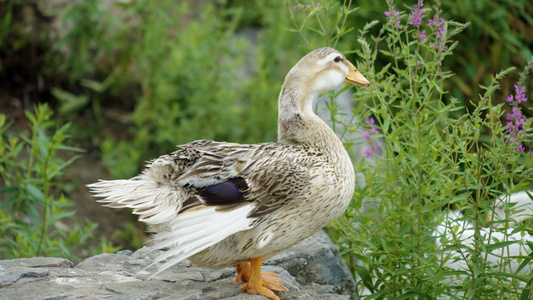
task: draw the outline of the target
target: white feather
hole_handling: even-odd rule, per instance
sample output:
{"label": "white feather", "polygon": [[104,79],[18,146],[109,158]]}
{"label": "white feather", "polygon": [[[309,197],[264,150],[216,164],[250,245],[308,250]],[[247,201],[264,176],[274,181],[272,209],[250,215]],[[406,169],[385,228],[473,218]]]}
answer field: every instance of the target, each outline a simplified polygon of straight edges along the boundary
{"label": "white feather", "polygon": [[104,206],[116,208],[132,208],[134,214],[139,215],[139,220],[151,225],[157,225],[165,223],[174,218],[181,209],[183,198],[177,190],[164,185],[160,185],[151,178],[141,175],[128,180],[100,181],[96,183],[88,185],[96,197],[105,198],[97,202],[108,203]]}
{"label": "white feather", "polygon": [[324,58],[316,61],[316,65],[320,66],[324,66],[329,63],[333,61],[335,57],[339,57],[340,56],[339,53],[331,53]]}
{"label": "white feather", "polygon": [[184,191],[159,183],[149,176],[144,174],[128,180],[101,181],[88,185],[95,196],[103,198],[100,202],[107,203],[106,206],[117,208],[132,208],[134,214],[139,214],[139,220],[152,225],[157,225],[160,231],[153,236],[154,249],[171,248],[157,257],[149,267],[163,260],[171,258],[159,267],[157,272],[152,277],[172,266],[220,242],[229,236],[238,232],[250,229],[255,218],[247,218],[248,214],[253,210],[254,206],[249,204],[230,210],[218,211],[216,207],[210,206],[199,207],[188,210],[183,214],[179,214],[186,196]]}
{"label": "white feather", "polygon": [[[159,233],[154,236],[155,248],[161,248],[172,247],[168,250],[154,259],[156,260],[150,265],[147,268],[165,259],[170,258],[167,262],[163,264],[159,267],[157,272],[150,277],[151,278],[170,267],[218,243],[231,235],[241,231],[251,229],[254,220],[246,217],[254,207],[251,205],[246,205],[230,211],[218,211],[213,207],[207,207],[190,212],[182,216],[180,215],[170,222],[168,231]],[[199,227],[200,224],[204,226]]]}

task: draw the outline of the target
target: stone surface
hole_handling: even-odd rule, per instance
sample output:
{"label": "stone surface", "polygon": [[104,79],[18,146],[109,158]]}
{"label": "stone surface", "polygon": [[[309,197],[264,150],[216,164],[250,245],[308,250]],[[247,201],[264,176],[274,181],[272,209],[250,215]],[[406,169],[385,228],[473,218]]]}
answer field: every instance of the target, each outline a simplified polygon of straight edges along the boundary
{"label": "stone surface", "polygon": [[[89,258],[75,266],[68,260],[61,258],[44,258],[40,257],[0,261],[0,294],[2,299],[136,299],[209,299],[262,300],[267,298],[260,296],[249,295],[238,290],[240,283],[234,283],[235,273],[234,267],[216,270],[196,267],[187,260],[157,275],[151,280],[146,279],[157,270],[157,265],[149,266],[160,250],[148,247],[144,247],[133,253],[127,250],[112,254],[102,254]],[[292,247],[264,263],[263,270],[280,274],[280,282],[288,288],[289,292],[276,294],[282,299],[321,299],[326,300],[353,299],[354,283],[344,262],[338,255],[339,251],[331,242],[325,233],[321,231],[299,244]]]}

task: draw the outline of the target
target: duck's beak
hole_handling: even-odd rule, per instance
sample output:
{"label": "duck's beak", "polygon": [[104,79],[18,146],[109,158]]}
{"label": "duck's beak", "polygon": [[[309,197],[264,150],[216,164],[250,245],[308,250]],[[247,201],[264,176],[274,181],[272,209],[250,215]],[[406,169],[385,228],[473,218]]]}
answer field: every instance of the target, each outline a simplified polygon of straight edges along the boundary
{"label": "duck's beak", "polygon": [[357,70],[350,62],[348,62],[349,66],[349,73],[344,82],[346,83],[353,84],[359,86],[365,86],[369,84],[369,81],[360,73]]}

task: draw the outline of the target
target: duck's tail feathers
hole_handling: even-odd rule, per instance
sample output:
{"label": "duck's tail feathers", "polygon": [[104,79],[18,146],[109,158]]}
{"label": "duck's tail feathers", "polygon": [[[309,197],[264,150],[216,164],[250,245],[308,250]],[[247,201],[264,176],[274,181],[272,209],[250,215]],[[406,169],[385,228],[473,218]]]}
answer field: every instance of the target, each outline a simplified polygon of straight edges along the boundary
{"label": "duck's tail feathers", "polygon": [[154,246],[159,249],[168,247],[170,249],[155,258],[155,260],[148,268],[168,258],[168,260],[159,267],[157,272],[150,276],[151,278],[162,272],[172,266],[218,243],[228,237],[238,232],[247,230],[252,228],[253,220],[246,217],[253,209],[253,205],[247,204],[231,210],[217,211],[215,207],[203,207],[180,216],[170,222],[168,231],[164,231],[154,235]]}
{"label": "duck's tail feathers", "polygon": [[97,202],[106,203],[106,207],[119,208],[132,208],[134,214],[139,215],[139,220],[150,225],[158,225],[166,223],[176,216],[180,211],[183,205],[184,197],[183,192],[178,189],[173,189],[167,185],[159,184],[151,178],[142,174],[131,179],[125,180],[112,180],[108,181],[100,180],[99,182],[87,185],[95,197],[103,198]]}

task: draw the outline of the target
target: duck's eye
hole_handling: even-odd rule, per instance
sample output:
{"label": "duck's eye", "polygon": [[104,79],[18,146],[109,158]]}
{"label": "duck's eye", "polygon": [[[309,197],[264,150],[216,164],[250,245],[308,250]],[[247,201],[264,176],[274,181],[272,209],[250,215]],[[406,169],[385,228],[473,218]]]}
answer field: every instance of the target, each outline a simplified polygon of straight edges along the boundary
{"label": "duck's eye", "polygon": [[334,58],[334,62],[338,63],[339,62],[342,60],[340,56],[338,56]]}

